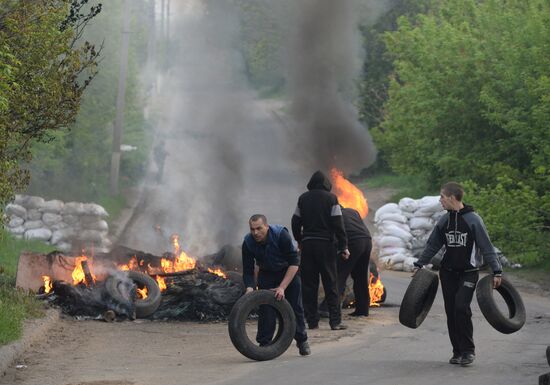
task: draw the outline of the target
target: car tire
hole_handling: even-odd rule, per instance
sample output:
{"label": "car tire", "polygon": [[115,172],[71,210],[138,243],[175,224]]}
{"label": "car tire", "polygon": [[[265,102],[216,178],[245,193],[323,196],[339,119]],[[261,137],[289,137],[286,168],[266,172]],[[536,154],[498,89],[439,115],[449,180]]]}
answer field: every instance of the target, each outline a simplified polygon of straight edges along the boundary
{"label": "car tire", "polygon": [[[477,283],[476,296],[479,307],[486,320],[498,331],[504,334],[511,334],[521,329],[525,323],[526,317],[525,307],[522,299],[520,295],[510,282],[503,278],[498,289],[493,289],[493,277],[489,275],[483,278]],[[493,290],[497,290],[503,298],[508,308],[509,315],[506,315],[501,312],[493,296]]]}
{"label": "car tire", "polygon": [[[257,290],[242,296],[234,305],[229,316],[228,328],[231,341],[237,350],[246,357],[258,361],[264,361],[273,359],[279,356],[285,352],[291,344],[295,334],[296,326],[296,321],[294,312],[291,306],[286,299],[280,300],[276,300],[274,292],[269,290]],[[277,333],[269,345],[263,346],[259,346],[251,341],[246,332],[246,322],[251,311],[261,305],[268,305],[274,308],[278,316],[279,324]]]}
{"label": "car tire", "polygon": [[439,282],[438,278],[436,274],[426,269],[419,269],[413,277],[406,291],[401,304],[399,314],[399,320],[402,325],[415,329],[419,327],[426,317],[435,299],[437,293]]}
{"label": "car tire", "polygon": [[[129,279],[133,281],[138,287],[147,287],[147,297],[144,299],[135,299],[135,304],[136,318],[144,318],[149,316],[157,310],[161,302],[161,294],[160,289],[156,281],[148,275],[134,271],[125,272]],[[112,298],[123,303],[127,300],[121,291],[121,285],[124,285],[124,282],[115,276],[111,276],[107,278],[105,285],[107,291]]]}

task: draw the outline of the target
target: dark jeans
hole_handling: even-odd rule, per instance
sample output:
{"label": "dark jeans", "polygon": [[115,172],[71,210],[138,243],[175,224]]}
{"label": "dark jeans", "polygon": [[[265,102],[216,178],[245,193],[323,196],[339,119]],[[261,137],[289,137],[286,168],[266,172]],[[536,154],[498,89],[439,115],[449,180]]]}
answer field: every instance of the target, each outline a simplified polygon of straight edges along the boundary
{"label": "dark jeans", "polygon": [[[302,302],[302,297],[300,277],[298,272],[285,290],[285,297],[292,307],[296,317],[296,323],[295,340],[298,342],[307,341],[307,334],[305,329],[304,312]],[[258,329],[257,333],[256,340],[260,345],[267,345],[272,341],[275,331],[277,314],[274,308],[268,305],[261,305],[259,311]],[[278,272],[274,272],[260,271],[258,275],[258,289],[270,289],[278,287],[287,271],[285,270]]]}
{"label": "dark jeans", "polygon": [[[357,238],[349,241],[348,246],[350,252],[350,256],[347,261],[338,257],[337,264],[339,298],[342,301],[346,287],[346,283],[349,275],[351,274],[353,281],[353,289],[355,300],[356,314],[369,315],[370,295],[368,287],[369,283],[369,272],[368,272],[372,242],[370,238]],[[320,310],[327,311],[327,305],[324,298],[319,307]]]}
{"label": "dark jeans", "polygon": [[327,304],[329,313],[329,322],[332,327],[341,323],[341,313],[340,304],[337,286],[337,261],[336,248],[333,242],[320,240],[307,240],[302,243],[301,262],[300,266],[303,291],[303,299],[305,315],[309,327],[318,325],[319,320],[318,305],[319,275],[321,275]]}
{"label": "dark jeans", "polygon": [[347,261],[338,257],[338,285],[340,298],[343,296],[346,286],[347,277],[351,274],[353,281],[353,293],[354,291],[356,313],[361,314],[368,315],[370,302],[368,269],[369,267],[370,255],[372,247],[372,243],[370,238],[359,238],[349,241],[348,248],[350,252],[350,256]]}
{"label": "dark jeans", "polygon": [[473,339],[473,327],[471,318],[472,314],[470,306],[479,276],[479,271],[466,272],[450,271],[442,267],[440,271],[440,277],[447,319],[447,323],[449,335],[452,345],[454,354],[475,353],[475,347]]}

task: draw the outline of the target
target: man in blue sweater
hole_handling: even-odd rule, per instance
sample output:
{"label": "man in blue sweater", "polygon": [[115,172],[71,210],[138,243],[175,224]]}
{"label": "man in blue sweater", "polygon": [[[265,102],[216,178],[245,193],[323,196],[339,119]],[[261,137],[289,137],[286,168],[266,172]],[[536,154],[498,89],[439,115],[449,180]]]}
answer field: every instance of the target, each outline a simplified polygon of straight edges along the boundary
{"label": "man in blue sweater", "polygon": [[[279,225],[269,225],[265,216],[261,214],[255,214],[249,220],[250,233],[245,236],[242,248],[243,278],[247,293],[253,291],[256,286],[260,289],[273,290],[277,300],[287,299],[294,311],[296,318],[296,325],[295,338],[300,355],[307,355],[311,354],[310,348],[307,339],[302,301],[301,282],[297,274],[300,261],[288,230],[284,227]],[[276,317],[275,310],[267,305],[261,305],[259,312],[258,330],[256,339],[260,346],[268,345],[272,340],[276,327]],[[256,285],[254,277],[254,267],[255,263],[259,269]]]}
{"label": "man in blue sweater", "polygon": [[445,252],[441,263],[440,278],[445,307],[449,335],[453,349],[453,354],[448,363],[464,366],[471,364],[475,358],[475,348],[473,337],[472,313],[470,306],[479,276],[479,270],[483,263],[482,256],[493,271],[493,288],[498,288],[501,283],[502,269],[494,247],[491,242],[483,221],[473,208],[462,202],[464,191],[462,186],[454,182],[450,182],[443,185],[440,192],[440,203],[447,213],[440,218],[429,238],[425,249],[415,265],[417,269],[423,267],[444,246]]}

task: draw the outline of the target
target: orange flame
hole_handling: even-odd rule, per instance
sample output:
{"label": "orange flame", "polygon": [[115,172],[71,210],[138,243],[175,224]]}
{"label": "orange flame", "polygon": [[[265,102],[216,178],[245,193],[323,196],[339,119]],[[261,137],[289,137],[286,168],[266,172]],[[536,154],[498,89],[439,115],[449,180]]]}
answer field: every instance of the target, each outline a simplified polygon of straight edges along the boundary
{"label": "orange flame", "polygon": [[51,292],[53,288],[52,282],[50,277],[48,276],[42,276],[43,280],[44,280],[44,284],[45,292],[46,294]]}
{"label": "orange flame", "polygon": [[157,276],[156,279],[157,282],[161,292],[165,291],[167,287],[164,278],[160,276]]}
{"label": "orange flame", "polygon": [[[71,275],[72,275],[73,281],[73,285],[77,285],[80,283],[85,283],[85,275],[84,271],[82,267],[82,262],[84,261],[88,261],[88,258],[85,256],[79,256],[81,257],[77,257],[75,263],[75,267]],[[96,278],[94,274],[92,273],[91,273],[93,281],[96,282]],[[91,271],[91,263],[88,265]]]}
{"label": "orange flame", "polygon": [[343,177],[343,172],[333,167],[330,171],[330,177],[333,184],[333,192],[337,195],[339,203],[344,207],[348,208],[352,208],[358,211],[363,220],[368,214],[368,204],[366,198],[359,188]]}
{"label": "orange flame", "polygon": [[178,255],[180,251],[179,239],[179,235],[175,234],[174,233],[171,237],[174,253],[176,255]]}
{"label": "orange flame", "polygon": [[127,271],[130,270],[138,270],[138,264],[137,257],[134,255],[128,262],[128,264],[124,265],[121,264],[117,266],[119,270]]}
{"label": "orange flame", "polygon": [[139,299],[143,299],[147,298],[147,294],[148,292],[147,287],[145,287],[142,289],[138,287],[136,287],[137,296]]}
{"label": "orange flame", "polygon": [[214,269],[208,268],[208,272],[215,274],[226,279],[227,279],[227,277],[225,273],[219,268]]}
{"label": "orange flame", "polygon": [[382,298],[384,290],[384,286],[379,278],[375,277],[371,271],[370,276],[369,284],[370,304],[371,307],[380,307],[380,302]]}

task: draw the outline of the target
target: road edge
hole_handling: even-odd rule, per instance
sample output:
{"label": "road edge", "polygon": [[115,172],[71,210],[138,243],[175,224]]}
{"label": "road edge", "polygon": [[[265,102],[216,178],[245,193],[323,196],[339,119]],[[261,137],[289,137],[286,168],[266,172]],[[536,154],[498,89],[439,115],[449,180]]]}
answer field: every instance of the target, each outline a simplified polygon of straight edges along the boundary
{"label": "road edge", "polygon": [[6,372],[18,357],[20,356],[35,343],[45,335],[60,319],[60,310],[51,308],[46,310],[46,314],[45,317],[28,320],[25,321],[23,326],[22,337],[18,340],[10,343],[6,345],[0,346],[0,377],[5,375]]}

